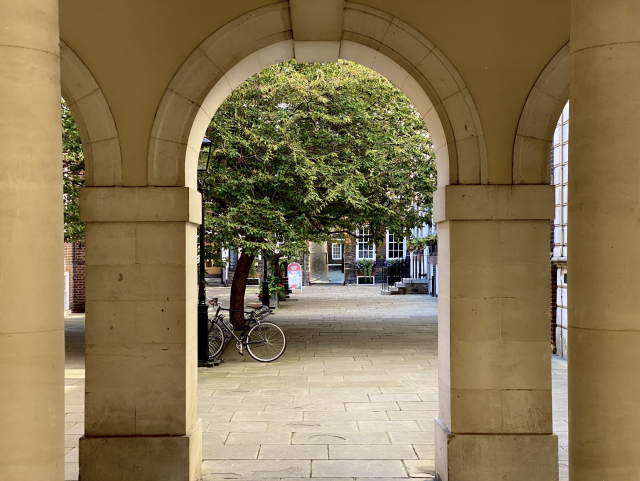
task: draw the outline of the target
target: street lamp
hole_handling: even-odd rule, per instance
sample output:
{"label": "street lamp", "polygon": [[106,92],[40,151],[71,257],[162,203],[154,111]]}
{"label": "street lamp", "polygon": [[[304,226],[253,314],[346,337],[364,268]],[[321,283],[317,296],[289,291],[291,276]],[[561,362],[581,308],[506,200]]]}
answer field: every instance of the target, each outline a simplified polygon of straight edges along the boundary
{"label": "street lamp", "polygon": [[267,259],[265,255],[264,249],[262,253],[263,263],[263,271],[262,294],[262,302],[263,306],[269,306],[270,296],[269,290],[268,271]]}
{"label": "street lamp", "polygon": [[[205,279],[205,198],[204,194],[206,180],[208,177],[211,158],[212,143],[208,138],[203,138],[201,149],[198,160],[198,190],[201,194],[202,198],[202,220],[199,229],[199,245],[200,249],[199,262],[199,279],[198,302],[198,322],[197,326],[198,338],[198,363],[200,367],[205,367],[210,366],[208,351],[208,306],[206,302]],[[205,155],[205,149],[208,150]]]}

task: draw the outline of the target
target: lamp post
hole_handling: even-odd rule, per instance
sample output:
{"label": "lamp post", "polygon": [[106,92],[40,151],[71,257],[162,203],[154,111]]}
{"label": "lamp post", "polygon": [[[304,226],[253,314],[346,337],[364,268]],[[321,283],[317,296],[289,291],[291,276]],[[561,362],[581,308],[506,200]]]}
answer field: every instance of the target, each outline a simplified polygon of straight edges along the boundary
{"label": "lamp post", "polygon": [[[204,193],[205,189],[205,183],[208,176],[211,158],[212,142],[205,137],[202,142],[201,149],[198,161],[198,190],[202,196],[202,219],[199,229],[199,276],[198,305],[198,322],[197,326],[198,338],[198,364],[201,368],[210,366],[208,351],[208,306],[206,302],[205,279],[205,201]],[[205,156],[203,154],[208,147],[208,152]]]}
{"label": "lamp post", "polygon": [[263,262],[263,271],[262,294],[262,302],[263,306],[269,306],[270,300],[268,274],[268,268],[267,261],[264,250],[262,254]]}

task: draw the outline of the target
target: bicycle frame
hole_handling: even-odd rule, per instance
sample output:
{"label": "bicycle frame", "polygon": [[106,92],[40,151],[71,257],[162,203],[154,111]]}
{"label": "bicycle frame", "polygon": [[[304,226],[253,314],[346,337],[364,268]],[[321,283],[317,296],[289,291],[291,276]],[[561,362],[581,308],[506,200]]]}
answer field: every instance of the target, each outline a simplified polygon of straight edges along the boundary
{"label": "bicycle frame", "polygon": [[[216,323],[225,331],[230,334],[237,342],[238,351],[242,354],[244,346],[251,344],[259,344],[259,341],[253,342],[247,342],[247,336],[253,322],[254,323],[259,324],[260,322],[253,317],[254,313],[252,312],[233,310],[218,306],[218,309],[212,321]],[[229,312],[241,312],[245,314],[249,314],[250,318],[245,320],[247,321],[239,338],[236,334],[234,330],[229,328],[223,317],[220,313],[220,309]]]}

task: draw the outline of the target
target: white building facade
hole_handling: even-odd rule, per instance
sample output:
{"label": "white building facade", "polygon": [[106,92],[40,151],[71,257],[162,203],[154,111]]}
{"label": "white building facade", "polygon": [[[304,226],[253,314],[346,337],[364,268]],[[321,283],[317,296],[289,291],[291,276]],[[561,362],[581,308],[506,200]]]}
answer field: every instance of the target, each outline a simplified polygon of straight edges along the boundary
{"label": "white building facade", "polygon": [[555,285],[555,300],[552,292],[552,328],[555,327],[555,341],[557,354],[563,357],[567,357],[567,283],[568,279],[567,264],[567,225],[568,197],[568,166],[569,118],[569,106],[567,102],[559,119],[554,135],[553,148],[551,156],[552,164],[552,181],[555,186],[555,216],[552,233],[553,247],[551,258],[552,265],[555,269],[555,284],[552,278],[552,289]]}

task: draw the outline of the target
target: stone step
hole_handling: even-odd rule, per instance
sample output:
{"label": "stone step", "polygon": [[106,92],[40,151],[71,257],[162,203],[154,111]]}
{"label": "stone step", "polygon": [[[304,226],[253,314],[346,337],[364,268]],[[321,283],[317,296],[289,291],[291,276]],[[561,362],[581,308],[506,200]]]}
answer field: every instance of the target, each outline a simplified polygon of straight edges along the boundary
{"label": "stone step", "polygon": [[402,282],[406,284],[427,284],[429,283],[429,279],[425,278],[404,278],[403,277]]}

